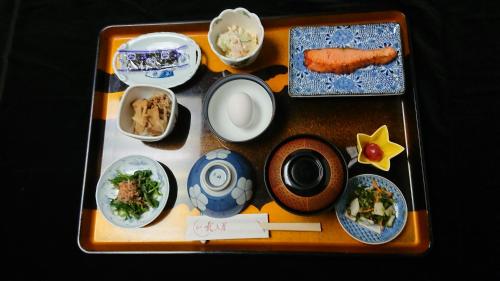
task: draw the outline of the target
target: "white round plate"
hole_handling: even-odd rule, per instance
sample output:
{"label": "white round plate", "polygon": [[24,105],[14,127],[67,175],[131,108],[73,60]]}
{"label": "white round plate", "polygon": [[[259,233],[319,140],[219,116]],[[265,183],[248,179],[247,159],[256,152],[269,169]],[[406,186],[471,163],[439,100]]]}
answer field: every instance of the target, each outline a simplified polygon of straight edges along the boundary
{"label": "white round plate", "polygon": [[[169,193],[169,182],[168,177],[164,169],[159,163],[154,160],[144,156],[127,156],[116,161],[107,168],[101,176],[97,185],[96,194],[96,200],[98,209],[109,222],[117,226],[125,228],[137,228],[142,227],[152,222],[162,211],[166,204]],[[160,190],[161,196],[159,199],[159,204],[157,208],[151,208],[147,211],[138,219],[125,219],[115,214],[110,205],[111,200],[117,197],[118,191],[110,181],[113,178],[117,175],[119,171],[126,174],[132,174],[138,170],[151,170],[152,174],[151,178],[160,183]]]}
{"label": "white round plate", "polygon": [[[115,52],[113,60],[113,69],[116,76],[125,83],[130,86],[138,84],[143,84],[154,85],[169,88],[177,86],[182,84],[189,80],[195,73],[199,66],[201,59],[201,50],[197,43],[190,38],[182,34],[169,32],[152,33],[145,34],[131,40],[120,46],[117,52]],[[188,57],[187,65],[179,68],[169,69],[169,75],[154,75],[155,77],[149,77],[150,71],[122,71],[117,67],[119,50],[135,50],[146,51],[164,49],[174,49],[185,45],[187,46],[185,53]]]}

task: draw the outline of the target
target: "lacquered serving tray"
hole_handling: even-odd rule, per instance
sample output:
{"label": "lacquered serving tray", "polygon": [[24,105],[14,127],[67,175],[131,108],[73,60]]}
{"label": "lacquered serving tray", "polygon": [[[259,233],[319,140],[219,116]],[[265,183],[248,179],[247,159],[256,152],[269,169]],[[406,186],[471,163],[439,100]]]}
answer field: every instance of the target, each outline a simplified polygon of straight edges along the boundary
{"label": "lacquered serving tray", "polygon": [[[86,165],[84,176],[78,243],[82,250],[89,253],[150,253],[154,252],[167,253],[258,253],[291,252],[356,253],[416,255],[426,253],[431,244],[430,218],[419,126],[416,92],[407,23],[404,14],[395,11],[358,14],[328,15],[294,17],[264,18],[265,39],[262,51],[257,61],[248,68],[239,70],[230,68],[223,64],[210,49],[207,39],[209,22],[170,23],[145,25],[110,26],[101,31],[99,38]],[[263,171],[265,158],[274,146],[289,136],[303,133],[318,135],[342,148],[356,145],[356,133],[370,134],[383,124],[388,125],[391,140],[404,146],[406,150],[391,161],[391,171],[385,172],[368,165],[357,164],[348,171],[350,176],[366,173],[378,174],[391,180],[402,190],[408,205],[408,219],[404,230],[394,241],[381,245],[366,245],[351,238],[340,226],[333,209],[314,216],[298,216],[283,210],[269,196],[264,186]],[[288,39],[290,27],[297,26],[382,23],[392,22],[400,24],[403,48],[406,85],[404,94],[396,96],[310,98],[306,99],[292,98],[288,95]],[[116,120],[119,100],[127,86],[114,75],[111,64],[114,53],[121,44],[142,34],[163,31],[183,33],[197,42],[202,49],[202,61],[197,73],[186,84],[173,88],[179,103],[178,121],[172,134],[160,142],[146,143],[128,137],[117,131]],[[256,172],[255,194],[250,205],[242,213],[269,213],[269,222],[321,222],[323,232],[317,233],[271,231],[269,239],[254,239],[210,241],[205,244],[185,240],[186,216],[200,215],[190,202],[187,191],[187,177],[191,167],[202,154],[217,148],[225,148],[239,152],[249,159]],[[165,166],[172,182],[170,196],[166,207],[158,219],[148,226],[137,229],[121,229],[107,222],[95,206],[95,190],[99,177],[106,167],[114,161],[128,155],[142,155],[155,159]],[[270,128],[255,140],[238,144],[222,141],[212,134],[202,116],[202,100],[209,86],[222,76],[228,73],[251,73],[265,80],[274,92],[276,100],[276,115]]]}

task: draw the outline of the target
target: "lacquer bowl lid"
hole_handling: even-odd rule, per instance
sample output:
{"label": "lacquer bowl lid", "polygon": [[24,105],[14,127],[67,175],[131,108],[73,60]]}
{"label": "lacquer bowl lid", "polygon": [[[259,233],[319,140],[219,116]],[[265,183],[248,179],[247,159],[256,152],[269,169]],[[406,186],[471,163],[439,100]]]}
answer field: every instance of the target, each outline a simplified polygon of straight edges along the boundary
{"label": "lacquer bowl lid", "polygon": [[266,187],[270,195],[282,208],[293,213],[304,215],[317,213],[331,208],[337,198],[342,192],[345,187],[348,176],[345,161],[340,152],[334,145],[316,136],[308,135],[299,135],[287,139],[274,148],[266,160],[264,174]]}

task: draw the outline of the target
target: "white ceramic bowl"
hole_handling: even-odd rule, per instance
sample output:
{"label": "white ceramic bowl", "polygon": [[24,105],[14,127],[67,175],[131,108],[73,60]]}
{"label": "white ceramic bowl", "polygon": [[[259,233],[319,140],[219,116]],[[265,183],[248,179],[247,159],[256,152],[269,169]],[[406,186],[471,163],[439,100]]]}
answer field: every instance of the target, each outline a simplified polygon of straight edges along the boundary
{"label": "white ceramic bowl", "polygon": [[[262,48],[264,37],[264,29],[259,18],[256,14],[250,12],[242,7],[234,9],[227,9],[221,12],[218,17],[214,18],[211,22],[208,34],[208,41],[213,52],[226,64],[232,67],[238,68],[247,66],[256,60]],[[231,58],[224,56],[217,44],[217,39],[220,34],[227,31],[227,27],[234,25],[240,26],[248,31],[256,34],[258,39],[258,45],[256,49],[251,52],[246,56],[239,58]]]}
{"label": "white ceramic bowl", "polygon": [[[121,99],[118,116],[118,128],[120,132],[128,136],[147,142],[152,142],[161,140],[171,133],[175,125],[178,113],[178,107],[175,95],[171,90],[156,86],[138,84],[127,88]],[[131,104],[137,99],[148,99],[159,93],[164,93],[171,101],[172,107],[170,116],[165,130],[160,136],[150,136],[134,134],[133,131],[133,123],[132,118],[135,113]]]}
{"label": "white ceramic bowl", "polygon": [[[219,79],[210,87],[205,96],[203,103],[203,110],[204,118],[207,122],[211,131],[223,140],[231,142],[242,142],[254,139],[261,135],[270,125],[274,117],[275,111],[275,100],[273,92],[263,80],[255,76],[248,74],[234,74]],[[238,93],[244,93],[248,95],[252,105],[251,120],[248,126],[243,127],[239,127],[231,121],[228,109],[232,107],[238,107],[240,112],[245,110],[238,104],[231,104],[232,96]]]}

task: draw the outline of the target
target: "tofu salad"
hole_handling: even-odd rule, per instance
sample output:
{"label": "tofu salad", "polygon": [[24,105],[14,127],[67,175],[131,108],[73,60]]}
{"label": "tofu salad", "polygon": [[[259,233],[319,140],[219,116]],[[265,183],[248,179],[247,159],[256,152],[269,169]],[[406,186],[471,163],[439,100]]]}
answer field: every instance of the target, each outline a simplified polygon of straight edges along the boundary
{"label": "tofu salad", "polygon": [[396,218],[395,203],[392,193],[380,187],[376,181],[372,179],[371,186],[358,185],[352,194],[345,212],[345,216],[350,220],[354,221],[372,231],[381,234],[385,226],[386,227],[392,227]]}

